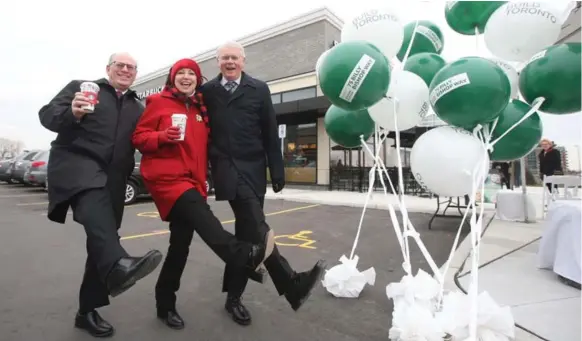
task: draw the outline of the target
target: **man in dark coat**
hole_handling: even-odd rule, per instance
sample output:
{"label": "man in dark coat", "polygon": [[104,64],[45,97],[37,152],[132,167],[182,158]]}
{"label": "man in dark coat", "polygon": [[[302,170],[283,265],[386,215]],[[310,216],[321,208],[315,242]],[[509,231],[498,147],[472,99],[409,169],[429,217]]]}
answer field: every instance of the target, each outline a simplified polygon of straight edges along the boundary
{"label": "man in dark coat", "polygon": [[49,200],[48,217],[52,222],[65,223],[68,208],[72,207],[73,219],[84,227],[87,237],[87,256],[84,275],[79,294],[79,310],[75,319],[75,326],[97,337],[112,336],[114,328],[98,314],[96,309],[109,304],[109,294],[113,297],[122,293],[153,271],[161,261],[162,254],[154,249],[142,257],[130,257],[121,245],[117,231],[121,225],[127,179],[134,167],[134,149],[130,138],[143,109],[135,93],[129,89],[136,77],[137,69],[135,60],[129,54],[121,53],[112,55],[106,67],[108,78],[94,81],[99,87],[98,100],[93,113],[84,108],[89,100],[80,90],[81,81],[71,81],[46,105],[39,110],[40,123],[46,128],[58,134],[55,140],[51,143],[50,158],[47,175],[50,180],[48,191]]}
{"label": "man in dark coat", "polygon": [[[545,176],[559,175],[563,174],[561,154],[558,150],[554,148],[555,144],[548,139],[541,139],[540,145],[542,149],[538,156],[539,160],[539,167],[540,177],[543,182]],[[551,184],[546,184],[549,191],[552,192]],[[557,191],[557,184],[553,186]]]}
{"label": "man in dark coat", "polygon": [[[208,110],[210,129],[209,157],[215,190],[216,200],[228,200],[235,216],[235,235],[241,240],[256,242],[269,228],[266,222],[263,208],[267,182],[266,177],[267,165],[270,172],[273,190],[278,193],[285,185],[283,161],[278,136],[276,119],[269,88],[266,83],[250,76],[242,71],[245,57],[243,48],[240,44],[232,42],[224,45],[216,51],[221,74],[204,85],[202,90]],[[271,256],[265,260],[264,264],[271,277],[279,295],[284,295],[295,311],[300,308],[323,273],[325,263],[319,260],[310,271],[296,273],[275,247]],[[244,326],[252,323],[250,314],[241,301],[241,296],[244,291],[249,277],[262,283],[262,273],[244,273],[226,265],[223,282],[223,292],[227,292],[225,308],[234,321]]]}

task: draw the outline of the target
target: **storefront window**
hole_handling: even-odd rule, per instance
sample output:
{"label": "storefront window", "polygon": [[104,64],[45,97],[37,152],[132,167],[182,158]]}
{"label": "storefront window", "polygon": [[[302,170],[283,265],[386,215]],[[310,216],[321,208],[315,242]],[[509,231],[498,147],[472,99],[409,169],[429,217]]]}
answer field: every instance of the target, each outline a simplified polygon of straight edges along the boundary
{"label": "storefront window", "polygon": [[307,88],[295,90],[284,92],[282,94],[282,102],[287,102],[296,101],[304,99],[312,98],[316,97],[316,88],[314,87],[309,87],[311,88]]}
{"label": "storefront window", "polygon": [[287,126],[286,137],[284,141],[284,157],[286,181],[292,183],[316,183],[317,177],[317,127],[315,122],[308,124],[303,124]]}

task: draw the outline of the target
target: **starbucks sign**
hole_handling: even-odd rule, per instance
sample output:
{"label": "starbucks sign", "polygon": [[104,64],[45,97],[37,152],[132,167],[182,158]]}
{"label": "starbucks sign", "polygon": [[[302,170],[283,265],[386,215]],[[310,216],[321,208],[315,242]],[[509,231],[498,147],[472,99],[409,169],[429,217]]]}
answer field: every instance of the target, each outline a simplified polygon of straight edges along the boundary
{"label": "starbucks sign", "polygon": [[145,98],[153,94],[159,93],[162,91],[163,87],[164,86],[159,86],[157,87],[151,88],[144,91],[138,92],[137,91],[137,95],[140,100]]}

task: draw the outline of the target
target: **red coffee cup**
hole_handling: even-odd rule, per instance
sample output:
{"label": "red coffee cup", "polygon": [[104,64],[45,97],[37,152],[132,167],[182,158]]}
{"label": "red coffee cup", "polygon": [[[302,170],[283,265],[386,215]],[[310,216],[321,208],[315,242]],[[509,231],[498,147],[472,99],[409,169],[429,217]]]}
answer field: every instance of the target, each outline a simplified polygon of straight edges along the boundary
{"label": "red coffee cup", "polygon": [[89,112],[94,112],[98,99],[98,94],[100,89],[98,85],[96,83],[92,82],[83,82],[80,86],[81,91],[83,94],[88,100],[90,104],[87,105],[81,108]]}

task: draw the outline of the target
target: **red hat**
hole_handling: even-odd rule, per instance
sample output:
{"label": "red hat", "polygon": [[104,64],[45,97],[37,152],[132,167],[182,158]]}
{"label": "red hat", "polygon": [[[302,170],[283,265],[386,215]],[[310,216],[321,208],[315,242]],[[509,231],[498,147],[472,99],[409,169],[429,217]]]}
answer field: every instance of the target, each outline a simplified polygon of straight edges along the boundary
{"label": "red hat", "polygon": [[178,71],[185,68],[193,70],[196,76],[197,80],[196,88],[202,85],[202,76],[200,68],[198,64],[193,60],[189,58],[185,58],[178,61],[173,65],[170,71],[170,82],[172,87],[174,85],[175,77]]}

